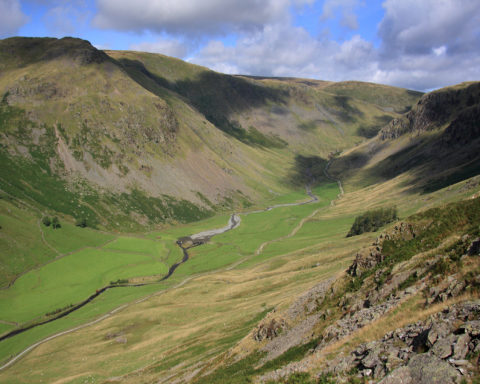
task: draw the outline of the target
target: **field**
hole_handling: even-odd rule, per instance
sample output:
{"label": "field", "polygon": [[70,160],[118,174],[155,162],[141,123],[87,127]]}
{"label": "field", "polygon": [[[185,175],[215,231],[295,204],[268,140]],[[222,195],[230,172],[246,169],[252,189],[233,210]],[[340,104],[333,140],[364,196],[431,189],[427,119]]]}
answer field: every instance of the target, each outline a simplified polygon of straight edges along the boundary
{"label": "field", "polygon": [[[241,215],[241,225],[234,230],[214,237],[209,243],[190,249],[190,260],[180,266],[168,281],[158,282],[169,266],[182,258],[181,250],[174,244],[177,238],[226,225],[229,215],[220,215],[199,222],[172,227],[148,233],[141,237],[110,234],[93,231],[90,240],[97,246],[82,247],[82,241],[88,242],[88,232],[82,232],[87,239],[68,245],[68,237],[52,231],[46,237],[57,249],[70,252],[55,260],[25,274],[10,288],[1,292],[2,318],[0,330],[9,331],[14,327],[9,322],[26,322],[41,318],[46,312],[83,299],[100,287],[118,279],[151,283],[141,287],[121,287],[109,290],[79,310],[59,320],[37,327],[0,343],[0,356],[4,362],[27,347],[49,336],[85,324],[89,325],[40,345],[0,374],[0,380],[11,382],[49,382],[69,371],[68,383],[99,382],[111,376],[123,376],[125,382],[137,383],[137,377],[127,373],[138,370],[143,380],[157,378],[169,370],[179,377],[197,364],[226,350],[245,337],[260,318],[273,308],[285,308],[292,299],[322,279],[342,273],[350,263],[356,250],[372,242],[377,234],[368,233],[350,238],[345,238],[357,212],[372,207],[384,205],[387,200],[396,199],[401,216],[429,205],[467,197],[475,192],[464,183],[427,195],[413,195],[397,187],[398,180],[354,191],[331,203],[339,193],[335,183],[326,183],[314,189],[318,202]],[[280,203],[305,201],[309,198],[300,191],[266,202],[267,206]],[[64,365],[60,368],[48,361],[52,355]],[[40,293],[34,286],[40,281],[46,281]],[[66,225],[66,229],[74,232],[82,229]],[[67,277],[59,271],[71,270]]]}
{"label": "field", "polygon": [[[178,226],[159,232],[147,233],[145,237],[121,236],[76,227],[66,222],[60,229],[36,227],[44,233],[45,243],[58,252],[55,259],[20,276],[10,288],[0,292],[0,310],[2,314],[2,329],[9,330],[14,327],[6,322],[26,325],[46,319],[46,314],[55,312],[82,301],[98,290],[118,280],[128,280],[133,283],[146,282],[152,285],[141,287],[119,287],[108,291],[83,308],[63,318],[30,330],[3,342],[0,348],[0,356],[5,358],[19,352],[25,347],[48,335],[85,322],[120,305],[154,292],[158,292],[191,277],[228,267],[235,267],[234,263],[241,263],[251,258],[260,257],[254,253],[263,243],[265,247],[273,241],[286,239],[305,217],[327,207],[338,192],[335,183],[329,183],[316,188],[313,192],[319,196],[319,202],[296,206],[280,207],[273,210],[241,215],[242,222],[239,228],[216,237],[208,244],[190,250],[190,260],[178,268],[170,279],[162,283],[158,282],[167,272],[169,266],[181,260],[183,254],[175,242],[177,238],[209,229],[224,226],[228,220],[228,215],[222,215],[189,225]],[[268,201],[268,205],[305,201],[310,198],[300,191]],[[270,252],[269,257],[275,256]]]}

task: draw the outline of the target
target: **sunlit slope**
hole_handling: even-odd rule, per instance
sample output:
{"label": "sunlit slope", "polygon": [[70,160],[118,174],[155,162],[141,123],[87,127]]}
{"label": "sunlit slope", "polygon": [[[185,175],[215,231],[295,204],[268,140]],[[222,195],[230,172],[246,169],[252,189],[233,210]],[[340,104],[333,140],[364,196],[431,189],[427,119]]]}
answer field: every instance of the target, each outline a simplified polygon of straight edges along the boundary
{"label": "sunlit slope", "polygon": [[[123,230],[133,230],[168,222],[186,222],[208,217],[216,211],[246,206],[292,189],[290,178],[297,153],[326,157],[331,152],[350,147],[373,126],[374,130],[416,101],[418,95],[402,89],[361,83],[344,85],[352,89],[351,96],[335,88],[333,83],[295,79],[270,79],[223,75],[179,60],[156,54],[98,50],[85,41],[71,38],[58,39],[12,38],[0,41],[0,108],[2,173],[0,181],[2,190],[18,198],[27,199],[41,210],[48,210],[66,215],[69,220],[85,217],[92,225]],[[376,92],[382,97],[372,98],[371,92]]]}
{"label": "sunlit slope", "polygon": [[345,152],[331,164],[331,172],[341,176],[348,189],[354,189],[397,178],[402,179],[404,188],[423,193],[432,192],[476,175],[480,172],[480,124],[480,82],[471,82],[441,89],[425,95],[409,112],[387,124],[376,137],[354,149]]}
{"label": "sunlit slope", "polygon": [[314,152],[325,156],[329,151],[350,146],[361,136],[365,136],[365,127],[378,130],[400,112],[407,110],[422,94],[398,88],[367,83],[355,82],[336,83],[313,80],[286,78],[267,78],[223,75],[176,59],[156,54],[125,51],[106,51],[110,55],[123,65],[127,72],[141,84],[155,93],[162,94],[166,88],[184,98],[218,128],[245,143],[274,147],[281,147],[287,143],[289,149],[305,153]]}
{"label": "sunlit slope", "polygon": [[[250,333],[262,317],[273,308],[280,311],[305,290],[322,281],[342,274],[351,262],[358,249],[373,242],[379,233],[368,233],[350,238],[344,238],[356,214],[370,207],[383,206],[395,198],[402,218],[412,209],[417,209],[449,201],[468,198],[479,190],[471,183],[463,182],[427,195],[413,194],[393,180],[347,194],[331,205],[327,202],[339,192],[329,183],[315,190],[322,199],[319,204],[273,210],[244,217],[237,236],[233,231],[212,239],[211,243],[192,250],[192,259],[180,267],[172,277],[173,288],[160,295],[126,308],[104,321],[42,345],[0,374],[3,379],[15,382],[19,376],[23,382],[35,382],[42,372],[46,383],[60,378],[69,382],[81,382],[87,380],[107,381],[114,377],[123,382],[168,382],[174,378],[187,383],[200,368],[205,372],[243,358],[258,347]],[[81,310],[70,319],[61,320],[56,329],[64,329],[72,326],[122,302],[118,292],[112,291],[98,302]],[[148,234],[149,239],[160,239],[203,230],[207,227],[223,225],[219,217],[203,223]],[[3,345],[1,352],[18,350],[42,336],[55,331],[52,324],[33,332],[24,334],[14,343],[10,341]],[[310,348],[293,350],[267,366],[263,372],[274,370],[289,362],[290,356],[301,358]],[[103,249],[126,248],[127,239],[108,243]],[[150,243],[134,242],[140,251],[148,251]],[[292,237],[288,237],[303,219],[308,218]],[[121,293],[133,299],[136,293],[132,289]],[[269,242],[257,256],[256,252],[264,242]],[[245,363],[251,373],[255,366],[248,366],[248,357]],[[52,361],[62,360],[62,368]],[[235,343],[245,337],[236,348]],[[232,348],[226,355],[220,354]],[[137,292],[146,295],[149,291]]]}

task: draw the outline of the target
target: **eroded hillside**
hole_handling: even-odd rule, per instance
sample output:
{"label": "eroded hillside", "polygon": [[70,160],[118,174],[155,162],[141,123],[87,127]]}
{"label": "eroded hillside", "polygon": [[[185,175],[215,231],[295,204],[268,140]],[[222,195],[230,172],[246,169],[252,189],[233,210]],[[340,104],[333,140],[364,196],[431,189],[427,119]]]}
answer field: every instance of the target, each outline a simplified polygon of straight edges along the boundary
{"label": "eroded hillside", "polygon": [[[99,51],[86,41],[70,38],[61,39],[11,38],[0,42],[0,80],[2,136],[2,189],[11,195],[33,201],[41,210],[46,209],[75,218],[83,216],[94,226],[131,230],[166,222],[198,220],[220,210],[243,207],[283,192],[292,187],[289,178],[297,154],[326,157],[330,152],[350,147],[358,140],[364,126],[388,121],[417,100],[419,94],[400,89],[361,83],[344,85],[357,90],[350,96],[345,95],[342,87],[331,83],[296,80],[257,79],[224,75],[161,55],[133,52]],[[371,98],[372,91],[385,97]]]}
{"label": "eroded hillside", "polygon": [[[478,381],[480,198],[478,139],[479,83],[462,84],[425,95],[391,87],[355,82],[333,83],[313,80],[227,76],[165,56],[138,52],[100,51],[81,39],[13,39],[0,40],[0,136],[2,164],[0,181],[0,381],[30,383],[186,383],[360,383],[473,382]],[[395,212],[389,218],[352,232],[351,227],[358,217],[376,220],[375,212]]]}

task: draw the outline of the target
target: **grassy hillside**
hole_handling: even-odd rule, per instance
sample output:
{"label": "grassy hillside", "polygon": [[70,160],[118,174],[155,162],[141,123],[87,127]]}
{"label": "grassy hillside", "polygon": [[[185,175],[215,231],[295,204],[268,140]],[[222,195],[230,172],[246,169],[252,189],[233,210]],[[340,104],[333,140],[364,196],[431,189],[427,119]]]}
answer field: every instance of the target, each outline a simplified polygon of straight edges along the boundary
{"label": "grassy hillside", "polygon": [[[384,206],[386,201],[396,200],[402,221],[428,221],[441,216],[445,223],[437,229],[448,239],[453,228],[443,218],[462,216],[437,210],[406,220],[409,211],[467,198],[479,193],[479,186],[474,184],[475,179],[425,195],[413,193],[400,187],[395,179],[347,194],[332,205],[328,203],[339,191],[328,183],[314,191],[322,199],[316,204],[284,208],[243,216],[240,228],[214,238],[210,243],[192,250],[192,258],[163,285],[113,290],[70,316],[27,332],[0,343],[0,351],[6,358],[47,335],[84,323],[126,303],[131,304],[105,320],[42,345],[0,374],[0,378],[9,382],[34,382],[41,375],[47,383],[58,378],[74,383],[89,380],[107,383],[109,378],[121,376],[123,382],[169,381],[173,376],[181,381],[200,380],[211,383],[240,371],[246,373],[236,377],[245,379],[270,372],[292,361],[302,359],[315,344],[300,345],[258,369],[260,355],[252,354],[258,347],[251,334],[253,328],[274,307],[279,314],[300,294],[323,280],[342,275],[360,248],[373,242],[379,233],[371,233],[345,238],[356,215],[372,207]],[[150,233],[144,239],[120,237],[96,250],[97,258],[103,252],[120,252],[140,262],[149,254],[165,259],[166,248],[177,237],[215,227],[224,226],[226,216],[212,218],[202,222]],[[215,367],[219,370],[204,379],[193,375],[200,367],[202,375]],[[118,275],[105,275],[105,279],[126,277],[120,268]],[[415,244],[425,247],[432,246],[419,238]],[[134,301],[153,292],[157,294],[139,302]],[[138,277],[154,272],[137,270]],[[47,273],[51,267],[47,267],[34,274]],[[429,238],[441,242],[434,232]],[[51,362],[55,361],[62,360],[62,368]],[[94,275],[102,278],[103,269]],[[291,202],[302,196],[292,195]],[[240,362],[227,369],[232,361]]]}
{"label": "grassy hillside", "polygon": [[407,184],[409,188],[423,192],[431,192],[476,175],[480,172],[480,159],[478,149],[480,143],[479,133],[480,83],[465,83],[435,91],[422,97],[412,110],[400,118],[394,120],[383,128],[376,137],[358,147],[346,152],[335,161],[330,168],[333,174],[341,175],[348,188],[353,189],[408,174]]}
{"label": "grassy hillside", "polygon": [[[35,222],[46,216],[58,216],[67,226],[84,219],[88,227],[126,232],[135,232],[208,218],[216,213],[265,204],[276,196],[303,189],[304,183],[323,172],[319,167],[331,152],[351,146],[360,139],[357,132],[361,127],[398,117],[397,111],[414,102],[419,96],[403,89],[359,83],[353,85],[352,97],[341,95],[332,83],[294,79],[268,79],[224,75],[165,56],[138,52],[100,51],[85,41],[72,38],[11,38],[0,41],[0,189],[4,195],[30,211],[29,220]],[[23,244],[23,232],[5,215],[5,230],[10,236],[0,239],[12,255],[26,254],[25,270],[55,255],[37,238],[39,253]],[[24,269],[19,264],[15,267],[5,266],[3,281],[10,281]],[[376,89],[381,98],[372,98],[370,89]],[[321,159],[317,163],[301,159]]]}
{"label": "grassy hillside", "polygon": [[[36,346],[0,372],[0,382],[21,383],[255,382],[286,383],[378,380],[402,362],[389,357],[368,370],[367,352],[357,352],[364,342],[384,343],[392,330],[446,311],[451,305],[478,298],[478,256],[464,256],[479,233],[478,83],[462,84],[425,95],[401,89],[360,82],[335,83],[304,79],[227,76],[162,55],[125,51],[99,51],[83,40],[71,39],[13,39],[0,40],[0,244],[0,338],[17,329],[33,328],[0,341],[0,367],[30,346]],[[189,259],[164,280],[168,270],[185,256],[176,239],[225,226],[234,211],[241,217],[240,226],[188,250]],[[394,223],[377,223],[373,231],[347,237],[356,217],[396,205]],[[411,348],[406,340],[391,346],[416,353],[429,344]],[[43,223],[43,218],[57,216],[62,227],[56,229]],[[309,183],[318,199],[310,201],[304,186]],[[363,360],[343,360],[355,351]],[[345,371],[328,370],[341,364],[350,367]],[[75,226],[77,219],[85,219],[88,227]],[[460,330],[448,336],[457,343]],[[295,369],[304,372],[288,378]],[[464,355],[473,363],[476,355]]]}

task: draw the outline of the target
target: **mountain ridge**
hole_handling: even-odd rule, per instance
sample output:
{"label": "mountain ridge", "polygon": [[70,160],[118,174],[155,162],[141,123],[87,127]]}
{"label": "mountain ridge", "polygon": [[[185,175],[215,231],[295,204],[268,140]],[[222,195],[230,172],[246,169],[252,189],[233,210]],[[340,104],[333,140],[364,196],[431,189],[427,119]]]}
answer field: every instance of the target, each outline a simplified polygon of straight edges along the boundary
{"label": "mountain ridge", "polygon": [[[284,191],[288,171],[282,164],[293,164],[295,153],[326,155],[333,150],[355,144],[357,125],[377,116],[392,117],[393,112],[384,112],[375,105],[358,99],[319,91],[282,80],[279,86],[275,80],[254,81],[240,76],[222,75],[206,69],[160,55],[122,51],[100,51],[87,42],[71,38],[57,39],[11,38],[1,41],[1,59],[4,69],[0,82],[4,115],[10,116],[10,108],[17,109],[17,118],[24,121],[23,133],[15,128],[15,120],[4,121],[3,142],[9,149],[9,160],[32,159],[31,151],[38,152],[30,137],[52,136],[43,144],[50,148],[49,165],[43,164],[43,169],[68,185],[70,190],[99,196],[88,203],[98,211],[108,189],[113,195],[108,204],[119,217],[119,230],[129,215],[122,207],[111,203],[123,195],[127,197],[135,190],[165,203],[173,198],[187,201],[204,210],[216,210],[251,203],[271,196],[270,190]],[[380,87],[383,92],[393,92],[403,105],[416,97],[396,88]],[[155,216],[154,222],[143,212],[141,222],[154,224],[176,219],[175,212]],[[91,222],[100,224],[99,216],[87,208]],[[138,226],[139,218],[130,216],[131,229]],[[54,210],[68,214],[60,206]]]}

